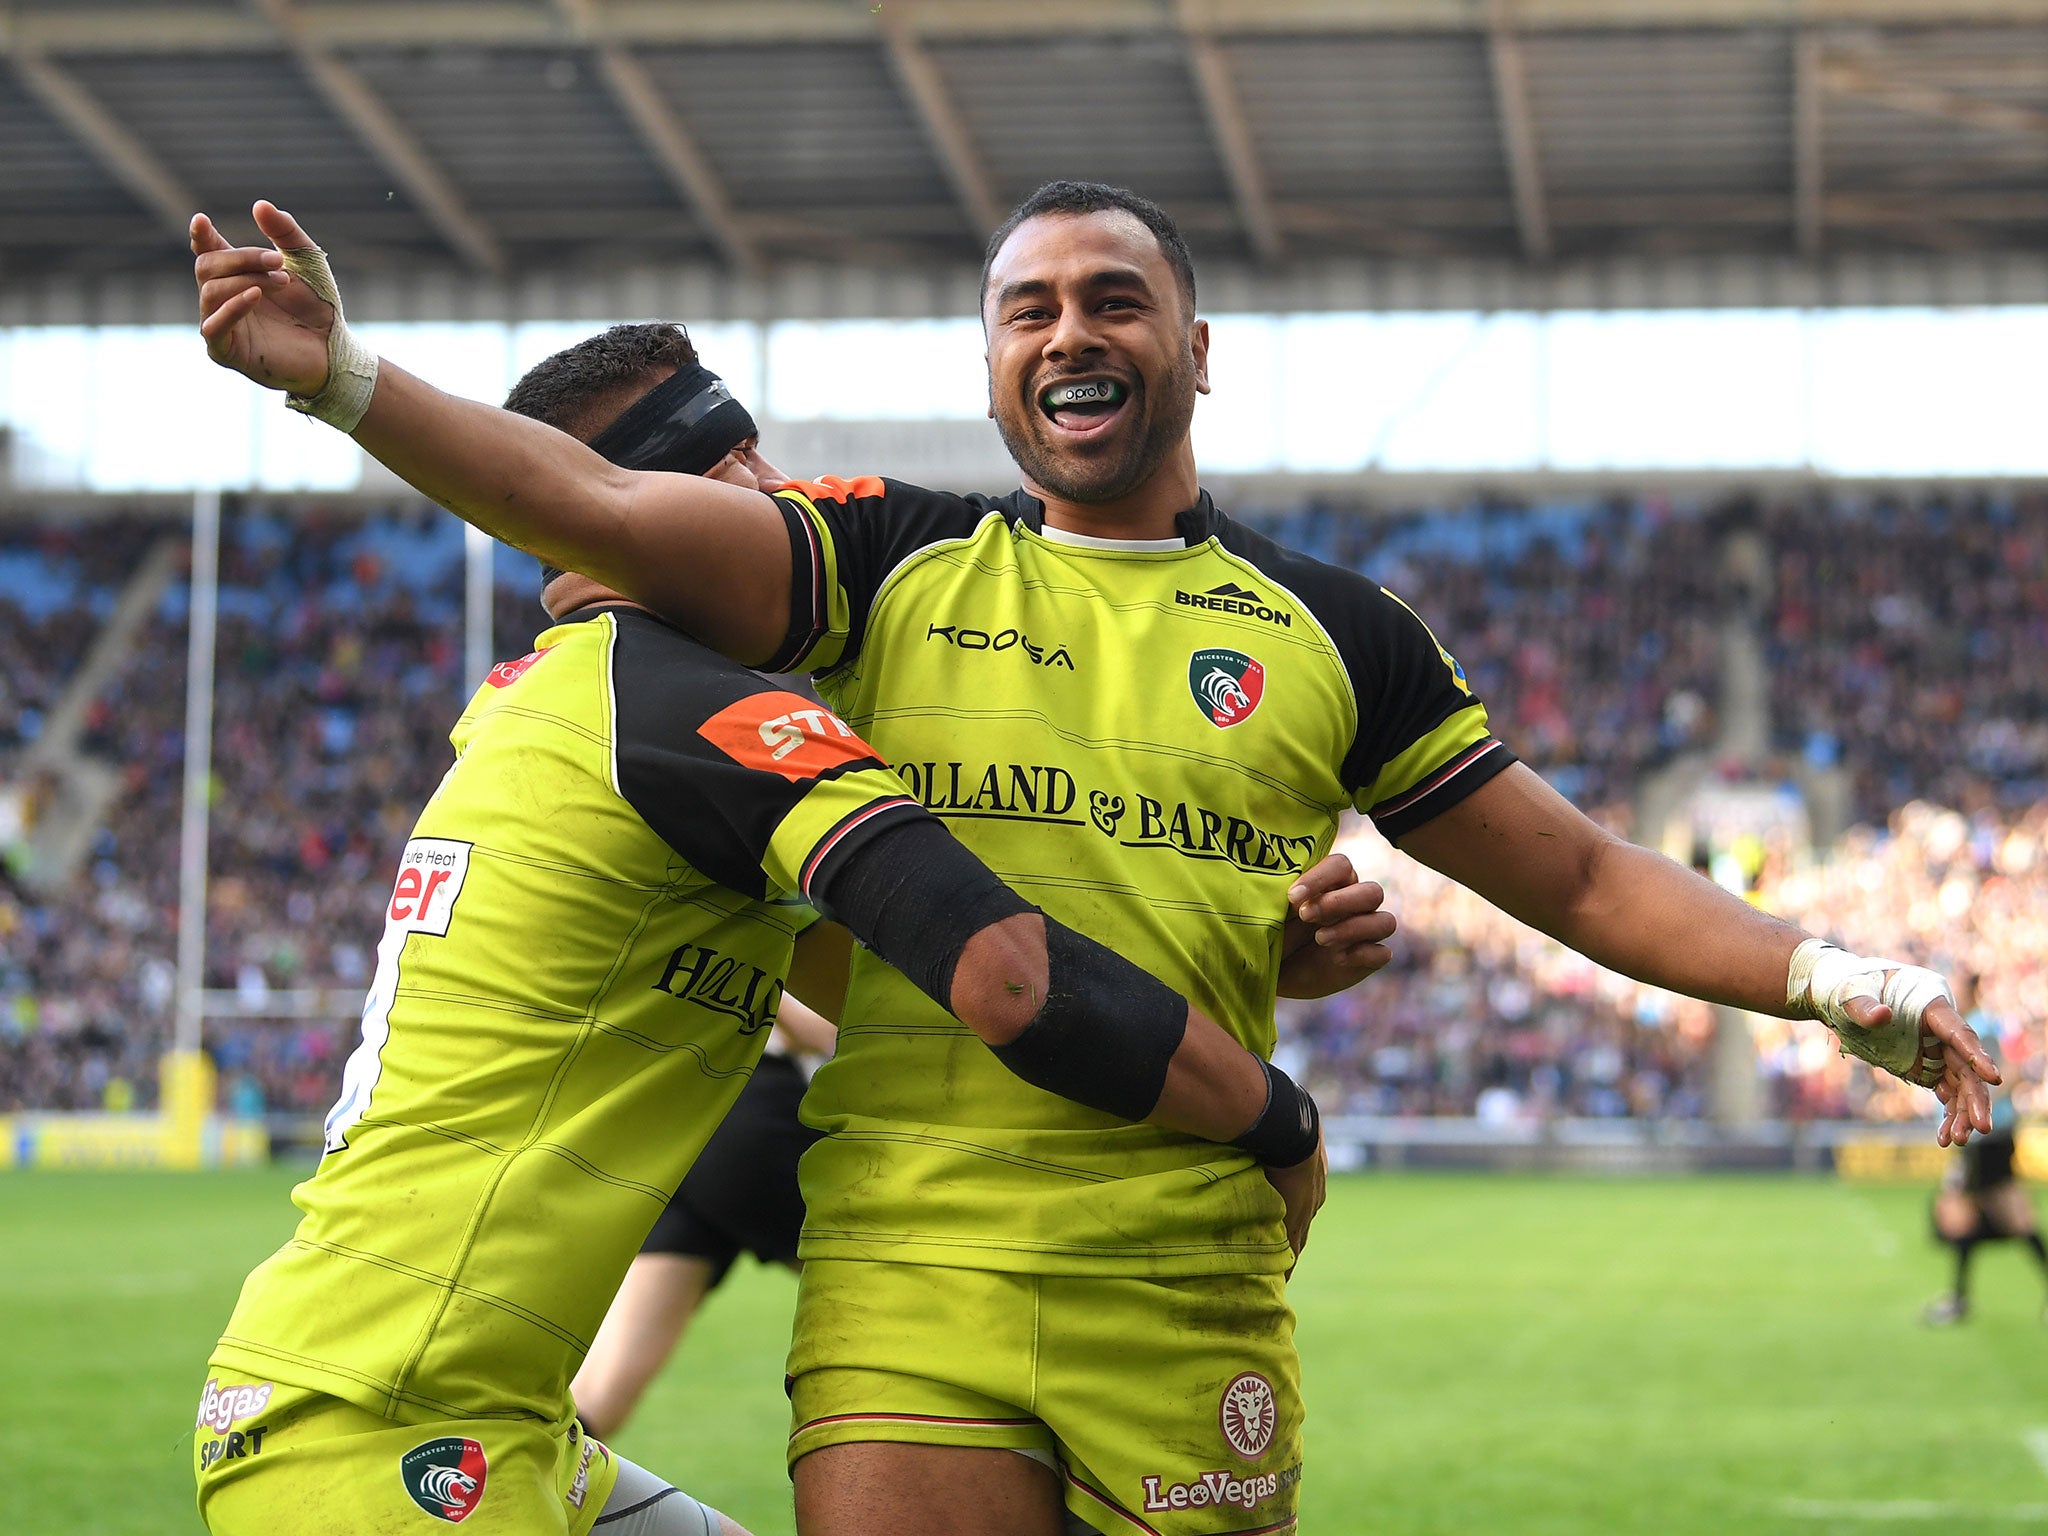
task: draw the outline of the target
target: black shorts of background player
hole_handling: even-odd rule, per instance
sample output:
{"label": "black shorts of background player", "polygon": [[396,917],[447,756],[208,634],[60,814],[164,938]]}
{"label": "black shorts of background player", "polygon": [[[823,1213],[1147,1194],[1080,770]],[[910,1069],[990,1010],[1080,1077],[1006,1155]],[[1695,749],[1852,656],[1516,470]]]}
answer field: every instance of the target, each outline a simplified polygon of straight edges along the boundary
{"label": "black shorts of background player", "polygon": [[1994,1104],[1992,1133],[1973,1138],[1953,1163],[1934,1200],[1932,1213],[1935,1235],[1953,1250],[1955,1265],[1953,1288],[1928,1304],[1922,1319],[1932,1327],[1962,1322],[1969,1314],[1968,1284],[1972,1256],[1980,1243],[2010,1239],[2027,1245],[2048,1281],[2048,1247],[2044,1247],[2031,1199],[2016,1173],[2016,1114],[2010,1097],[2002,1097]]}
{"label": "black shorts of background player", "polygon": [[829,1020],[785,995],[769,1047],[729,1113],[704,1148],[635,1257],[572,1385],[572,1398],[582,1421],[599,1437],[617,1435],[688,1329],[695,1312],[742,1253],[795,1270],[804,1206],[797,1179],[797,1161],[822,1134],[800,1123],[797,1112],[809,1079],[799,1058],[830,1055],[836,1034]]}

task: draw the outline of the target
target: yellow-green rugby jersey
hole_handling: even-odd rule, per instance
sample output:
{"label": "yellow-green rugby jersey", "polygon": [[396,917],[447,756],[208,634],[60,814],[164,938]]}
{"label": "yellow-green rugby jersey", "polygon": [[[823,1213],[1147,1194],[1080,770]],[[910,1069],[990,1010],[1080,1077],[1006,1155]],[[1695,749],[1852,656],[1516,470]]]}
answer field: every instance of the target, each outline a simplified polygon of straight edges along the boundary
{"label": "yellow-green rugby jersey", "polygon": [[[1341,810],[1356,805],[1394,838],[1462,798],[1512,762],[1452,658],[1406,605],[1362,576],[1287,551],[1220,514],[1205,494],[1162,545],[1105,544],[1047,532],[1035,498],[956,496],[867,476],[799,484],[780,494],[794,561],[791,627],[775,668],[815,670],[822,694],[893,763],[912,791],[1005,881],[1075,930],[1091,934],[1180,990],[1261,1056],[1274,1046],[1274,1000],[1288,885],[1330,848]],[[805,1117],[831,1134],[804,1157],[805,1257],[862,1258],[1048,1273],[1190,1274],[1283,1270],[1290,1262],[1277,1194],[1243,1154],[1146,1125],[1126,1125],[1022,1083],[899,975],[859,952],[834,1057],[815,1077]]]}
{"label": "yellow-green rugby jersey", "polygon": [[802,909],[764,897],[807,889],[881,828],[922,814],[871,749],[823,707],[725,660],[640,611],[613,607],[546,631],[529,657],[497,667],[452,732],[458,759],[424,810],[400,861],[358,1047],[348,1061],[319,1170],[293,1194],[305,1214],[293,1238],[251,1275],[213,1360],[271,1379],[323,1391],[395,1420],[510,1415],[566,1416],[568,1384],[640,1242],[756,1063],[774,1017]]}

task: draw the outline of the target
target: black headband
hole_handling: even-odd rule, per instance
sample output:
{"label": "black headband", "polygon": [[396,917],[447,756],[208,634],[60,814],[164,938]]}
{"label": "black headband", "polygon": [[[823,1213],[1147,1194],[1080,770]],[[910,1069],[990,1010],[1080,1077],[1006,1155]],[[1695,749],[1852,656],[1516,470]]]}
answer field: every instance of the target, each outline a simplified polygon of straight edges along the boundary
{"label": "black headband", "polygon": [[650,390],[590,442],[591,448],[622,468],[702,475],[716,466],[733,448],[758,432],[753,419],[716,374],[698,364],[688,365]]}
{"label": "black headband", "polygon": [[[736,446],[759,434],[755,421],[718,375],[696,363],[685,366],[645,394],[588,443],[590,447],[621,468],[701,475],[716,467]],[[563,570],[544,564],[541,579],[543,589]]]}

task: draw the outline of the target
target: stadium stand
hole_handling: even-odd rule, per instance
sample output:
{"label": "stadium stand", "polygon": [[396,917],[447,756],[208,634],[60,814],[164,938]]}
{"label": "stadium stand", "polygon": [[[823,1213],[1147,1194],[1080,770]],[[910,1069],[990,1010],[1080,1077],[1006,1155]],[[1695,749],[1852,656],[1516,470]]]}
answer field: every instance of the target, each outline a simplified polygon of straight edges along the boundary
{"label": "stadium stand", "polygon": [[[358,997],[368,978],[387,873],[418,809],[452,758],[445,736],[459,705],[462,540],[458,525],[428,508],[380,517],[283,518],[259,512],[230,518],[224,527],[216,677],[215,787],[207,987],[234,991],[249,1017],[208,1031],[228,1107],[241,1113],[320,1111],[331,1098],[352,1019],[265,1020],[265,1001],[278,994],[328,991]],[[171,1017],[186,660],[186,593],[175,585],[85,718],[84,748],[120,771],[124,789],[75,881],[57,894],[37,897],[17,884],[0,901],[5,1010],[0,1028],[0,1109],[117,1107],[149,1104]],[[530,561],[506,560],[506,643],[522,653],[535,628]],[[0,646],[31,647],[50,620],[9,609]]]}
{"label": "stadium stand", "polygon": [[[2022,1069],[2038,1077],[2048,992],[2048,685],[2026,661],[2048,645],[2048,508],[1984,500],[1806,505],[1748,516],[1768,541],[1776,593],[1758,613],[1770,665],[1775,755],[1755,768],[1769,778],[1798,761],[1846,768],[1864,824],[1818,862],[1776,842],[1759,845],[1751,872],[1760,902],[1870,953],[1900,953],[1983,978],[1976,1004]],[[240,1015],[208,1025],[228,1109],[303,1119],[329,1102],[371,963],[387,872],[416,811],[450,760],[445,733],[460,704],[461,535],[453,521],[426,508],[364,516],[239,513],[225,523],[219,633],[208,987],[234,994]],[[1646,498],[1586,506],[1481,506],[1371,518],[1313,506],[1260,519],[1276,538],[1367,571],[1413,602],[1455,651],[1505,737],[1569,796],[1625,831],[1637,785],[1663,764],[1716,750],[1722,627],[1730,607],[1714,552],[1728,519]],[[1282,1007],[1282,1057],[1336,1114],[1697,1118],[1707,1110],[1711,1010],[1604,973],[1396,853],[1361,825],[1346,841],[1362,869],[1385,882],[1402,925],[1395,964],[1348,996]],[[0,891],[0,1110],[146,1104],[170,1021],[185,658],[185,590],[174,584],[87,716],[82,745],[120,770],[124,789],[77,875],[58,892]],[[33,527],[0,540],[0,653],[10,657],[6,722],[28,737],[161,525],[120,529]],[[1925,1105],[1837,1058],[1821,1031],[1766,1022],[1757,1035],[1771,1113],[1795,1118],[1916,1115]],[[530,560],[500,557],[497,654],[522,655],[541,624]],[[314,1016],[266,1017],[308,993],[342,1000]],[[1853,540],[1855,579],[1837,566]]]}
{"label": "stadium stand", "polygon": [[1776,556],[1776,602],[1770,638],[1779,744],[1821,761],[1844,761],[1854,777],[1858,818],[1881,823],[1893,807],[1919,796],[1971,809],[1987,795],[2011,809],[2048,797],[2048,667],[2048,503],[1980,498],[1840,502],[1774,511],[1767,533]]}
{"label": "stadium stand", "polygon": [[1256,520],[1282,543],[1365,572],[1417,607],[1456,654],[1503,736],[1560,790],[1588,810],[1628,799],[1638,773],[1713,740],[1720,612],[1712,519],[1657,500],[1588,506],[1478,506],[1449,511],[1417,511],[1371,520],[1318,508]]}

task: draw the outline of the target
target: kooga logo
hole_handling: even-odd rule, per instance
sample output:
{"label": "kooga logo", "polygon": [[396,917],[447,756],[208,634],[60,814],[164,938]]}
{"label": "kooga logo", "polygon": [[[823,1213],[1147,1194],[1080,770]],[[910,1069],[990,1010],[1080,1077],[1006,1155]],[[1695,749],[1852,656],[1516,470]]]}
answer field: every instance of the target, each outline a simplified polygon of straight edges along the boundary
{"label": "kooga logo", "polygon": [[1031,663],[1044,667],[1077,670],[1073,659],[1066,646],[1057,644],[1050,649],[1033,641],[1014,628],[1005,628],[994,632],[962,625],[928,625],[927,641],[940,640],[966,651],[1004,652],[1018,649]]}
{"label": "kooga logo", "polygon": [[1176,604],[1209,611],[1253,617],[1283,627],[1292,627],[1292,614],[1270,608],[1255,591],[1227,582],[1204,593],[1176,592]]}

